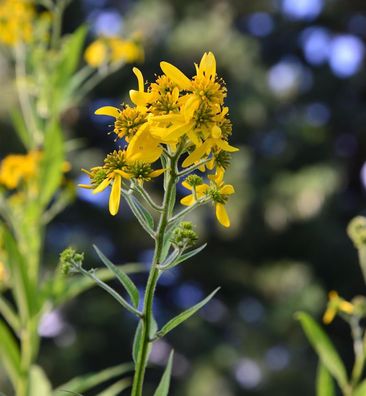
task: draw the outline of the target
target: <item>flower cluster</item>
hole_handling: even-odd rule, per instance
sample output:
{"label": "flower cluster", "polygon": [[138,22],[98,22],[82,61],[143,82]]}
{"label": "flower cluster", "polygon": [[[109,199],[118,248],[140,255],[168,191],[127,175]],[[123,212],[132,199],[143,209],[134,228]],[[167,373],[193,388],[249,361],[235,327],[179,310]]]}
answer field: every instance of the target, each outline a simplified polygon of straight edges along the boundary
{"label": "flower cluster", "polygon": [[[223,105],[227,92],[224,82],[217,77],[215,56],[210,52],[204,54],[199,64],[195,64],[196,73],[191,79],[170,63],[161,62],[162,74],[158,76],[154,82],[146,86],[140,69],[132,68],[138,82],[138,90],[130,90],[130,98],[133,105],[124,104],[120,108],[105,106],[97,110],[95,114],[110,116],[115,119],[113,130],[117,139],[126,144],[123,150],[116,151],[107,156],[104,165],[93,168],[87,172],[92,184],[83,187],[92,188],[96,194],[112,184],[109,209],[113,216],[118,211],[122,181],[137,179],[147,181],[163,172],[165,170],[153,171],[150,165],[165,155],[184,155],[181,165],[185,171],[181,173],[185,175],[190,174],[182,185],[192,191],[191,195],[182,199],[181,204],[190,206],[199,203],[214,202],[217,218],[222,225],[228,227],[230,222],[224,206],[229,196],[235,192],[233,186],[224,183],[224,173],[230,162],[230,153],[239,150],[228,143],[233,127],[228,117],[228,107]],[[208,176],[209,184],[204,183],[202,178],[190,173],[200,169],[203,177]]]}
{"label": "flower cluster", "polygon": [[88,65],[94,68],[98,68],[107,64],[118,64],[122,62],[127,63],[141,62],[144,58],[144,53],[143,48],[138,40],[129,40],[114,36],[112,37],[101,37],[92,42],[85,50],[84,57]]}
{"label": "flower cluster", "polygon": [[35,9],[31,1],[27,0],[0,0],[0,42],[9,46],[14,46],[19,42],[28,42],[31,40],[33,29],[33,20],[35,16]]}
{"label": "flower cluster", "polygon": [[24,182],[28,182],[33,179],[36,175],[39,162],[41,158],[41,151],[31,151],[26,154],[11,154],[7,156],[1,161],[0,166],[0,185],[2,185],[6,188],[10,190],[16,189],[20,184]]}

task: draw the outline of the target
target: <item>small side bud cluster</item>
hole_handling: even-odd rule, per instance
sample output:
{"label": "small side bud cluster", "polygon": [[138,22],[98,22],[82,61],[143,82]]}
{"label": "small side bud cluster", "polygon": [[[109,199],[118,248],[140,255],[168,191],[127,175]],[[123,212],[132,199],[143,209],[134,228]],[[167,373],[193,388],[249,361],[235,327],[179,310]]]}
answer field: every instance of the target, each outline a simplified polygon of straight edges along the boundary
{"label": "small side bud cluster", "polygon": [[71,247],[67,247],[64,251],[60,253],[60,259],[59,263],[61,272],[62,274],[67,275],[71,272],[75,271],[77,268],[81,267],[84,259],[84,253],[80,253],[76,252],[76,250]]}
{"label": "small side bud cluster", "polygon": [[347,231],[348,235],[353,242],[356,248],[359,249],[363,247],[366,247],[366,217],[361,216],[357,216],[351,220],[347,228]]}
{"label": "small side bud cluster", "polygon": [[198,239],[198,235],[197,234],[193,229],[192,223],[190,222],[181,222],[178,227],[174,230],[173,236],[171,240],[172,244],[176,246],[177,248],[182,249],[188,248],[194,246],[196,243]]}
{"label": "small side bud cluster", "polygon": [[203,178],[195,174],[190,174],[185,180],[189,186],[194,188],[198,186],[203,184]]}

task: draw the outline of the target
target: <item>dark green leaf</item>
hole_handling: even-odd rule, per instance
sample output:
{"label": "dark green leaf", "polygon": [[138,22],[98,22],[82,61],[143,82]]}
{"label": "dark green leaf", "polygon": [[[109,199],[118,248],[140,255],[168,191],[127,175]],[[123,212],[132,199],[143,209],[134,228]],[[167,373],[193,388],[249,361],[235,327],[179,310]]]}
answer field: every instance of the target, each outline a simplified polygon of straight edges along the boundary
{"label": "dark green leaf", "polygon": [[126,273],[122,271],[119,267],[115,266],[98,248],[96,245],[93,245],[94,248],[99,257],[106,266],[111,270],[122,285],[126,290],[130,297],[133,304],[136,309],[139,303],[139,294],[138,290],[135,285]]}
{"label": "dark green leaf", "polygon": [[54,392],[54,396],[65,396],[65,392],[72,392],[79,393],[84,392],[91,389],[96,386],[111,379],[124,374],[133,370],[133,364],[129,363],[125,363],[117,366],[111,367],[102,371],[98,373],[91,373],[75,378],[68,382],[58,387]]}
{"label": "dark green leaf", "polygon": [[157,332],[158,337],[162,337],[164,336],[176,327],[196,313],[196,312],[209,302],[218,291],[221,288],[219,287],[216,289],[209,295],[203,300],[192,307],[183,312],[172,319],[162,327],[162,329]]}
{"label": "dark green leaf", "polygon": [[205,243],[205,244],[197,248],[185,253],[181,255],[170,264],[165,268],[171,268],[185,261],[199,253],[207,246],[207,243]]}
{"label": "dark green leaf", "polygon": [[318,367],[316,383],[316,395],[319,396],[335,396],[335,392],[333,379],[330,374],[328,370],[326,368],[322,363],[323,362],[319,362]]}
{"label": "dark green leaf", "polygon": [[160,382],[154,394],[154,396],[168,396],[170,384],[171,375],[173,360],[174,351],[171,351],[168,361],[167,365],[164,372]]}
{"label": "dark green leaf", "polygon": [[142,322],[143,321],[139,320],[135,333],[133,343],[132,355],[134,363],[136,364],[138,357],[142,344]]}
{"label": "dark green leaf", "polygon": [[0,358],[2,361],[12,383],[15,386],[20,375],[20,355],[18,347],[15,339],[3,321],[0,320]]}
{"label": "dark green leaf", "polygon": [[302,312],[295,315],[300,322],[309,341],[317,353],[323,364],[329,372],[336,380],[342,389],[347,386],[347,374],[343,363],[333,344],[327,335],[319,325],[314,321],[312,317],[305,313]]}

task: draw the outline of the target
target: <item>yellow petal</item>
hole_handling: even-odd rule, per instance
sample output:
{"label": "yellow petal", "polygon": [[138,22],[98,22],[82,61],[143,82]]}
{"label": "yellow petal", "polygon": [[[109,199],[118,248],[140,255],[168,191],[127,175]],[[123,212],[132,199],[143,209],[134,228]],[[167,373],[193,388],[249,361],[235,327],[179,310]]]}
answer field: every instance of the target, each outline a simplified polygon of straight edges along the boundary
{"label": "yellow petal", "polygon": [[196,96],[192,95],[186,102],[184,105],[183,110],[184,117],[186,121],[190,121],[192,118],[195,112],[199,106],[200,102],[198,98]]}
{"label": "yellow petal", "polygon": [[106,178],[108,179],[104,179],[93,191],[93,194],[95,194],[99,193],[103,191],[108,187],[110,183],[110,179]]}
{"label": "yellow petal", "polygon": [[144,92],[144,81],[142,73],[137,67],[133,67],[133,72],[136,76],[138,81],[138,89],[140,92]]}
{"label": "yellow petal", "polygon": [[118,118],[120,114],[120,113],[119,109],[115,107],[111,106],[103,106],[95,111],[95,114],[98,115],[113,116],[111,117]]}
{"label": "yellow petal", "polygon": [[333,308],[328,308],[325,312],[323,316],[323,322],[326,324],[330,324],[333,320],[336,314],[336,310]]}
{"label": "yellow petal", "polygon": [[217,219],[221,225],[222,224],[225,227],[230,227],[230,220],[229,218],[225,207],[224,204],[218,203],[216,203],[216,215]]}
{"label": "yellow petal", "polygon": [[160,66],[165,75],[169,78],[175,83],[177,84],[180,89],[189,90],[191,86],[191,82],[189,78],[176,67],[169,63],[164,61],[160,63]]}
{"label": "yellow petal", "polygon": [[155,162],[161,156],[162,152],[162,148],[159,143],[159,141],[154,138],[146,128],[144,128],[139,130],[136,134],[131,140],[127,148],[126,153],[126,159],[129,161],[141,161],[149,163]]}
{"label": "yellow petal", "polygon": [[93,186],[85,184],[78,184],[77,186],[81,188],[90,189],[94,188],[93,187]]}
{"label": "yellow petal", "polygon": [[117,170],[114,170],[114,173],[121,175],[123,178],[127,179],[131,179],[132,175],[131,177],[131,174],[125,172],[125,171],[119,169],[115,169]]}
{"label": "yellow petal", "polygon": [[217,146],[221,148],[223,150],[229,152],[234,152],[239,151],[239,148],[237,148],[228,144],[225,140],[219,139],[218,138],[215,142]]}
{"label": "yellow petal", "polygon": [[122,177],[118,174],[116,174],[114,178],[114,180],[111,191],[109,202],[109,210],[111,214],[113,216],[117,214],[119,209],[120,204],[121,192]]}
{"label": "yellow petal", "polygon": [[183,167],[187,167],[195,163],[201,159],[206,153],[209,148],[207,142],[207,141],[200,146],[196,147],[196,149],[183,161],[182,165]]}
{"label": "yellow petal", "polygon": [[185,179],[182,183],[182,186],[189,190],[192,190],[192,186],[189,184],[188,183]]}
{"label": "yellow petal", "polygon": [[180,202],[182,205],[189,206],[193,205],[195,202],[194,196],[193,195],[189,195],[185,197],[180,200]]}
{"label": "yellow petal", "polygon": [[138,106],[144,106],[152,100],[152,95],[151,93],[133,90],[130,90],[129,92],[130,98],[133,103]]}
{"label": "yellow petal", "polygon": [[166,169],[164,168],[156,170],[155,170],[150,173],[149,176],[149,177],[154,178],[159,176],[164,173]]}
{"label": "yellow petal", "polygon": [[205,53],[202,58],[199,66],[199,70],[205,73],[206,77],[211,78],[209,79],[214,79],[216,75],[216,61],[214,56],[212,52],[208,52],[210,53]]}
{"label": "yellow petal", "polygon": [[222,133],[221,128],[220,128],[216,125],[214,125],[211,130],[211,134],[213,138],[218,139],[221,137]]}
{"label": "yellow petal", "polygon": [[200,185],[196,187],[196,193],[198,198],[200,198],[204,196],[209,188],[210,187],[206,184],[202,184],[204,185]]}
{"label": "yellow petal", "polygon": [[230,195],[235,193],[235,190],[233,186],[229,184],[228,185],[224,185],[220,190],[220,193],[224,195]]}

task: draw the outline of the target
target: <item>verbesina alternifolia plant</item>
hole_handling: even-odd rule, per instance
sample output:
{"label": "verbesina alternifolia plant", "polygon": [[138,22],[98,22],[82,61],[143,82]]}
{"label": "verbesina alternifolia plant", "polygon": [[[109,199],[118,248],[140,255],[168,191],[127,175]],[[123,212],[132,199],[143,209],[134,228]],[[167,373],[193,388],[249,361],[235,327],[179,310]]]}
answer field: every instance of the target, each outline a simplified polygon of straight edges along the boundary
{"label": "verbesina alternifolia plant", "polygon": [[[128,293],[130,302],[97,278],[93,270],[88,271],[83,268],[80,260],[73,260],[68,250],[68,260],[63,260],[65,265],[90,277],[120,302],[122,306],[138,317],[139,321],[135,336],[133,351],[135,370],[131,395],[142,396],[145,372],[152,344],[192,315],[213,297],[217,290],[202,301],[171,320],[161,328],[157,328],[153,312],[154,294],[160,275],[198,253],[204,246],[191,249],[198,239],[192,223],[184,221],[185,216],[200,206],[207,204],[213,205],[218,222],[225,227],[231,226],[225,206],[229,198],[234,192],[234,187],[224,182],[225,172],[230,163],[230,153],[239,150],[229,144],[232,127],[224,101],[227,95],[225,84],[217,75],[215,56],[210,52],[204,54],[199,64],[195,64],[196,74],[190,79],[176,67],[166,62],[161,62],[162,74],[146,87],[141,71],[136,68],[132,69],[138,80],[138,89],[129,91],[132,105],[123,105],[119,108],[108,106],[99,108],[95,114],[114,117],[114,132],[122,147],[108,154],[103,164],[84,171],[90,176],[90,185],[81,185],[97,194],[106,189],[110,189],[109,210],[112,216],[118,214],[121,199],[125,200],[147,234],[154,240],[155,248],[143,301],[143,308],[139,310],[139,292],[130,278],[116,267],[97,249],[100,258],[115,274]],[[155,202],[145,186],[163,174],[163,202]],[[164,395],[168,393],[172,354],[157,391],[155,395]],[[179,182],[188,192],[180,201],[181,207],[177,204],[176,187]],[[154,222],[152,211],[158,213],[158,221]]]}

